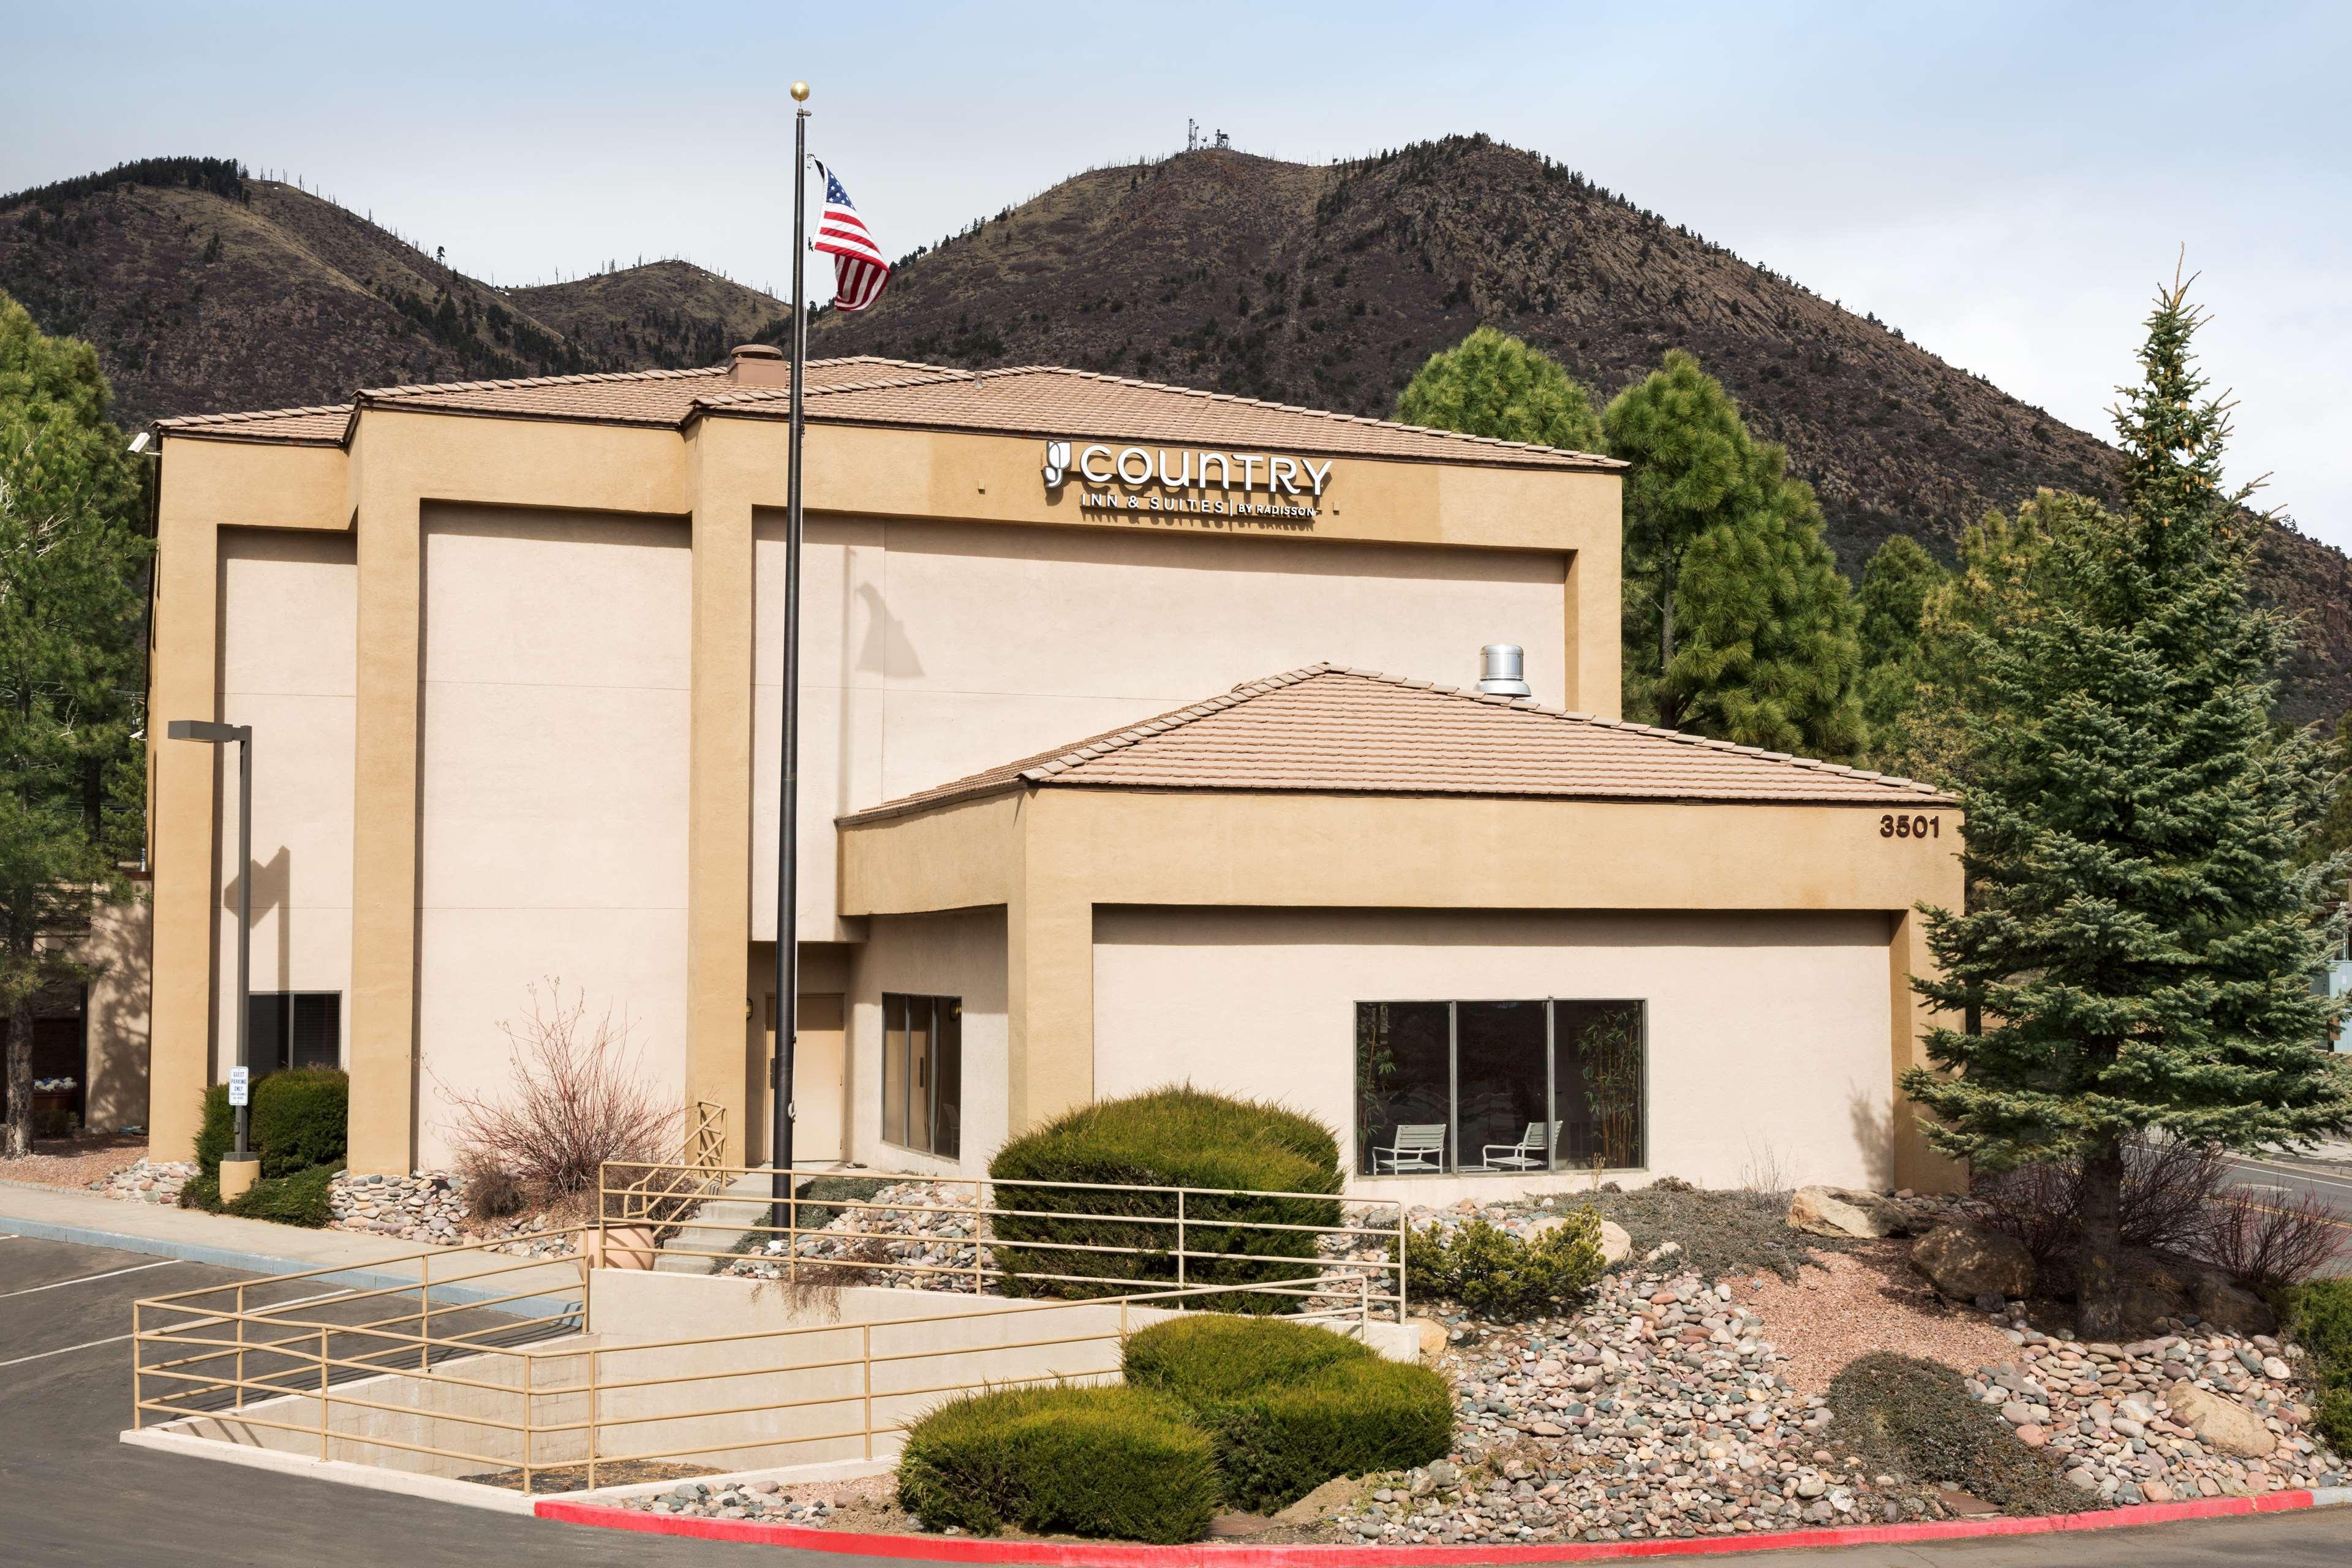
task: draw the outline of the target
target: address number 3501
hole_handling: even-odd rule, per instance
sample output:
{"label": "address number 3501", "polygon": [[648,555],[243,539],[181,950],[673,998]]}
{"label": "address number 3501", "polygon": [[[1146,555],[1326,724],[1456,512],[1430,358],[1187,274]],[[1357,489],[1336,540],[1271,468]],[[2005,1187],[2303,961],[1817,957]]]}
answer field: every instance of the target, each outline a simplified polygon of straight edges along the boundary
{"label": "address number 3501", "polygon": [[1883,814],[1880,819],[1878,833],[1882,838],[1940,837],[1940,817],[1929,815],[1916,815]]}

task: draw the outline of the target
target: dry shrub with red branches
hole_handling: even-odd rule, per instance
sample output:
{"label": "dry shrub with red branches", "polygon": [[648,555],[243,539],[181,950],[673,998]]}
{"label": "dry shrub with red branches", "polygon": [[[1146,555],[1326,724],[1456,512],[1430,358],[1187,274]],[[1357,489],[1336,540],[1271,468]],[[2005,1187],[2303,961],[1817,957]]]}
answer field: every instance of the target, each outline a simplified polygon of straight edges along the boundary
{"label": "dry shrub with red branches", "polygon": [[2251,1289],[2273,1290],[2305,1282],[2334,1260],[2346,1247],[2347,1232],[2341,1220],[2310,1194],[2295,1195],[2273,1189],[2252,1191],[2236,1188],[2215,1200],[2201,1247],[2204,1256]]}
{"label": "dry shrub with red branches", "polygon": [[509,1083],[501,1091],[463,1093],[440,1084],[440,1093],[456,1112],[451,1141],[467,1170],[504,1172],[543,1203],[556,1203],[596,1188],[601,1166],[608,1162],[650,1162],[673,1154],[681,1111],[658,1097],[639,1070],[639,1053],[630,1045],[628,1020],[607,1010],[591,1022],[583,992],[566,1001],[559,980],[550,978],[544,1000],[540,985],[530,986],[530,1015],[521,1022],[497,1025],[509,1044]]}
{"label": "dry shrub with red branches", "polygon": [[[2125,1144],[2125,1169],[2120,1203],[2121,1238],[2128,1246],[2174,1252],[2196,1252],[2209,1224],[2209,1209],[2227,1177],[2226,1155],[2219,1149],[2168,1140],[2134,1139]],[[2074,1219],[2081,1182],[2080,1165],[2072,1162],[2041,1162],[1978,1179],[1974,1194],[1989,1205],[1992,1224],[2023,1242],[2039,1265],[2070,1269],[2078,1243]]]}

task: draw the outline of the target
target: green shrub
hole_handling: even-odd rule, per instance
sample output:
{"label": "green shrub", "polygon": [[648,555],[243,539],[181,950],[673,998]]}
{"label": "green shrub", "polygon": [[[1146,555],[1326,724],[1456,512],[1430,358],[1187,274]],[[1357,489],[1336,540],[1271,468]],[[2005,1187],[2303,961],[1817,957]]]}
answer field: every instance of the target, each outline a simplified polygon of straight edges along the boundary
{"label": "green shrub", "polygon": [[314,1168],[340,1165],[347,1155],[349,1079],[341,1070],[330,1068],[303,1068],[271,1074],[253,1086],[249,1137],[261,1160],[263,1177],[281,1177]]}
{"label": "green shrub", "polygon": [[1227,1505],[1263,1512],[1278,1510],[1336,1477],[1411,1468],[1443,1457],[1451,1446],[1454,1424],[1453,1395],[1444,1379],[1428,1368],[1384,1361],[1362,1345],[1318,1326],[1196,1314],[1158,1324],[1129,1338],[1123,1370],[1130,1384],[1166,1394],[1181,1403],[1213,1437]]}
{"label": "green shrub", "polygon": [[[248,1141],[265,1177],[289,1176],[313,1167],[339,1165],[346,1158],[349,1090],[347,1075],[336,1068],[307,1068],[273,1073],[256,1081],[250,1090]],[[229,1103],[226,1084],[215,1084],[206,1090],[194,1154],[204,1174],[213,1177],[234,1149],[234,1110]]]}
{"label": "green shrub", "polygon": [[331,1184],[341,1166],[313,1166],[281,1178],[261,1178],[243,1194],[226,1203],[221,1199],[218,1174],[197,1174],[183,1185],[179,1206],[313,1228],[324,1228],[331,1220]]}
{"label": "green shrub", "polygon": [[[1244,1228],[1249,1225],[1336,1226],[1340,1222],[1339,1148],[1335,1134],[1313,1120],[1276,1106],[1173,1087],[1078,1109],[1003,1146],[990,1163],[991,1176],[1001,1183],[1034,1182],[1240,1190],[1238,1196],[1185,1196],[1185,1283],[1261,1283],[1317,1278],[1315,1237],[1309,1232]],[[994,1249],[1013,1293],[1082,1297],[1176,1283],[1175,1226],[1138,1222],[1177,1218],[1176,1195],[1147,1192],[1122,1194],[1016,1185],[999,1188],[998,1207],[1029,1211],[1034,1217],[998,1216],[992,1224],[999,1242],[1025,1243]],[[1295,1304],[1291,1295],[1267,1294],[1214,1298],[1213,1304],[1230,1311],[1273,1312]],[[1073,1245],[1138,1248],[1140,1255],[1060,1250]],[[1271,1197],[1250,1194],[1278,1192],[1334,1196]],[[1082,1276],[1101,1285],[1040,1277]],[[1245,1255],[1224,1259],[1199,1258],[1202,1253]]]}
{"label": "green shrub", "polygon": [[2050,1459],[2017,1441],[2013,1430],[1994,1410],[1970,1398],[1959,1373],[1939,1363],[1879,1351],[1855,1359],[1835,1375],[1827,1393],[1832,1419],[1822,1446],[1838,1455],[1861,1456],[1872,1473],[1885,1472],[1921,1485],[1948,1481],[2012,1515],[2078,1512],[2103,1505],[2067,1481]]}
{"label": "green shrub", "polygon": [[925,1416],[909,1433],[898,1467],[899,1503],[932,1529],[959,1528],[980,1535],[1008,1529],[1161,1543],[1200,1540],[1220,1504],[1216,1468],[1210,1438],[1187,1422],[1176,1402],[1145,1390],[1117,1386],[1060,1386],[992,1392],[951,1400]]}
{"label": "green shrub", "polygon": [[1405,1233],[1404,1245],[1408,1295],[1454,1300],[1479,1317],[1500,1321],[1516,1321],[1553,1314],[1587,1293],[1603,1272],[1598,1212],[1586,1206],[1571,1213],[1530,1243],[1480,1219],[1447,1231],[1439,1226]]}
{"label": "green shrub", "polygon": [[2304,1347],[2310,1358],[2312,1375],[2320,1387],[2314,1404],[2315,1428],[2340,1455],[2352,1456],[2352,1279],[2335,1278],[2312,1280],[2284,1293],[2282,1317],[2284,1332]]}

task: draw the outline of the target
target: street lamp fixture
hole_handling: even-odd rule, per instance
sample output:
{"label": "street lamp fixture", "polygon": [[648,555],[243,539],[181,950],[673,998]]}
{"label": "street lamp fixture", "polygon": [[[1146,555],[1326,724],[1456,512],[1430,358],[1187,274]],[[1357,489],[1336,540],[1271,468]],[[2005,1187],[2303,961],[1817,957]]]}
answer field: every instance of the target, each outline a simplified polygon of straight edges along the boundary
{"label": "street lamp fixture", "polygon": [[232,1081],[235,1129],[234,1170],[224,1161],[220,1185],[224,1200],[241,1194],[257,1176],[257,1164],[249,1152],[250,925],[252,859],[252,727],[205,721],[175,720],[166,723],[167,739],[218,744],[236,743],[239,749],[239,866],[237,904],[236,1057]]}

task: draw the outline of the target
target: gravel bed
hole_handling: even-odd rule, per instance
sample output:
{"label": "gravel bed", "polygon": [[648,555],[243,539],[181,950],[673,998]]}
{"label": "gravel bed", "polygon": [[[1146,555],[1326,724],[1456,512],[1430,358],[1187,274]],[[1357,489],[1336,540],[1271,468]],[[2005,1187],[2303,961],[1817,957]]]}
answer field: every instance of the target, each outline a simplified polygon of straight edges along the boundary
{"label": "gravel bed", "polygon": [[1807,1394],[1825,1393],[1837,1372],[1860,1355],[1880,1350],[1932,1359],[1964,1373],[2010,1354],[2011,1343],[1983,1312],[1947,1302],[1907,1261],[1908,1241],[1857,1244],[1848,1252],[1824,1254],[1790,1281],[1765,1272],[1735,1283],[1736,1299],[1770,1322],[1803,1326],[1784,1335],[1789,1376],[1796,1389]]}
{"label": "gravel bed", "polygon": [[32,1153],[21,1159],[0,1161],[0,1179],[68,1189],[101,1187],[119,1173],[144,1160],[146,1138],[134,1134],[85,1134],[68,1138],[35,1140]]}
{"label": "gravel bed", "polygon": [[562,1256],[574,1250],[570,1237],[542,1236],[545,1231],[565,1229],[568,1222],[544,1208],[487,1223],[467,1218],[465,1175],[440,1172],[416,1172],[408,1176],[353,1175],[347,1172],[335,1176],[330,1193],[332,1228],[436,1245],[456,1246],[494,1241],[508,1243],[498,1250],[523,1256]]}

